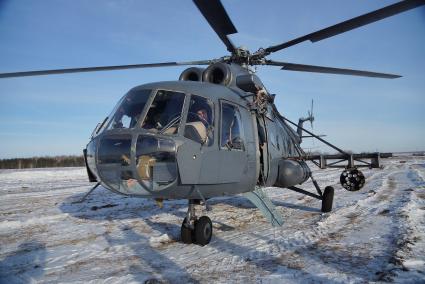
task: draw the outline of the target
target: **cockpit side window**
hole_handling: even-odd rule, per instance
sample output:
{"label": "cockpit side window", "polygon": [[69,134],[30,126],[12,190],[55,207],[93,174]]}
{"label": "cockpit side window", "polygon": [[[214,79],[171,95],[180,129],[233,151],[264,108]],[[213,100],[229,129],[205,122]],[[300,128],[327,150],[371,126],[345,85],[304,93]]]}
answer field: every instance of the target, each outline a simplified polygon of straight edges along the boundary
{"label": "cockpit side window", "polygon": [[238,107],[234,105],[223,102],[221,105],[222,109],[221,114],[221,148],[232,150],[244,150],[244,142],[242,126],[241,120],[241,116]]}
{"label": "cockpit side window", "polygon": [[111,122],[108,127],[108,129],[127,128],[134,128],[143,110],[150,95],[151,90],[139,90],[135,91],[132,91],[125,96],[114,111],[113,117],[111,118]]}
{"label": "cockpit side window", "polygon": [[184,103],[185,95],[184,93],[174,91],[158,90],[142,125],[142,128],[155,133],[167,134],[169,135],[176,134],[181,121],[182,109]]}
{"label": "cockpit side window", "polygon": [[192,140],[205,145],[212,146],[214,139],[214,106],[211,100],[196,95],[192,95],[189,104],[189,106],[184,134],[185,137]]}

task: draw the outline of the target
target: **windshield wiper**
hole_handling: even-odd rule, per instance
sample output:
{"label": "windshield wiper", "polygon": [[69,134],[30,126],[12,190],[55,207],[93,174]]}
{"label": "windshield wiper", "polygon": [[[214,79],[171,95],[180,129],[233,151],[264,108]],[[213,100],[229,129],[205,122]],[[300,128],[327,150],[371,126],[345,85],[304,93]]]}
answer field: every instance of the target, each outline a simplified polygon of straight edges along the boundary
{"label": "windshield wiper", "polygon": [[103,123],[98,123],[92,133],[91,136],[92,138],[95,134],[99,134],[98,133],[105,123],[107,121],[108,117],[107,117],[101,122]]}
{"label": "windshield wiper", "polygon": [[96,133],[97,135],[100,130],[104,125],[108,119],[110,117],[107,116],[100,125],[96,131]]}

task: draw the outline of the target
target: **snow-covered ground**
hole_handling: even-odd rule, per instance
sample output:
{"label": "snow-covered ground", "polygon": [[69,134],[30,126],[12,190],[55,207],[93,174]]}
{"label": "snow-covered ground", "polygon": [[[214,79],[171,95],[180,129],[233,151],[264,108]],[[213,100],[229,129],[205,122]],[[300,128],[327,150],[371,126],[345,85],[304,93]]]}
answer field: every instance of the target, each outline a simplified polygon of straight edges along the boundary
{"label": "snow-covered ground", "polygon": [[[44,282],[109,283],[154,283],[163,282],[178,283],[197,282],[206,283],[217,282],[306,283],[313,282],[334,283],[388,281],[419,283],[425,281],[425,157],[399,157],[384,160],[384,169],[363,170],[368,182],[360,192],[346,192],[338,183],[340,170],[329,169],[313,172],[320,185],[334,185],[336,190],[333,212],[324,214],[320,213],[320,201],[285,189],[269,188],[268,192],[286,220],[282,227],[272,227],[248,200],[240,196],[211,199],[212,210],[208,214],[213,221],[214,233],[211,243],[205,247],[179,243],[180,227],[186,211],[186,201],[165,201],[162,210],[154,201],[116,195],[103,188],[96,189],[84,203],[72,204],[90,188],[84,168],[15,170],[0,170],[0,283]],[[312,183],[306,183],[304,188],[314,192]]]}

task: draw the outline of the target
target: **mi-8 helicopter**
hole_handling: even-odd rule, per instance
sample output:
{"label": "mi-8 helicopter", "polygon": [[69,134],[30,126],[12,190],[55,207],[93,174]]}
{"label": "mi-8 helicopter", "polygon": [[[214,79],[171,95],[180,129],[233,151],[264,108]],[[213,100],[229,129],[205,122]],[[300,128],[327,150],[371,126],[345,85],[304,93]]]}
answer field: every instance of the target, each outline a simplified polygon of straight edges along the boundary
{"label": "mi-8 helicopter", "polygon": [[[153,198],[160,202],[164,199],[188,199],[187,213],[181,228],[181,239],[185,243],[209,244],[212,234],[212,221],[206,216],[196,217],[195,206],[201,204],[208,205],[208,199],[225,195],[243,194],[259,207],[273,225],[281,225],[283,220],[261,188],[271,186],[286,188],[322,200],[321,212],[329,212],[332,208],[334,189],[328,185],[323,190],[314,179],[307,160],[322,168],[340,166],[344,168],[340,180],[343,187],[350,191],[359,190],[365,184],[365,178],[358,168],[362,166],[379,167],[379,159],[386,156],[380,153],[368,154],[352,154],[344,151],[304,128],[302,123],[314,120],[313,113],[295,123],[280,114],[274,104],[274,95],[270,93],[253,70],[251,66],[262,65],[278,66],[285,70],[362,76],[392,79],[401,76],[374,72],[280,62],[267,59],[268,55],[305,41],[316,42],[420,6],[425,4],[424,0],[409,0],[400,2],[281,44],[259,49],[252,53],[247,49],[235,46],[227,36],[237,32],[220,0],[194,0],[195,4],[230,52],[228,56],[210,60],[80,68],[6,73],[0,74],[1,78],[156,67],[189,65],[206,67],[191,67],[183,71],[178,81],[150,83],[133,88],[119,101],[111,113],[95,129],[84,153],[89,180],[97,183],[87,194],[100,185],[116,193],[138,197]],[[335,149],[340,154],[332,155],[307,155],[300,146],[305,133]],[[310,179],[318,192],[312,193],[297,187]]]}

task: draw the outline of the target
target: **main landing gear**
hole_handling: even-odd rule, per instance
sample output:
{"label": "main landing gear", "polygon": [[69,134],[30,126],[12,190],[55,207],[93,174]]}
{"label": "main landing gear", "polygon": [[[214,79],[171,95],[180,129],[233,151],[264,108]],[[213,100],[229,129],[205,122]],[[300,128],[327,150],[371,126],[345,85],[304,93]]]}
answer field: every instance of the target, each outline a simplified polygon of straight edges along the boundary
{"label": "main landing gear", "polygon": [[213,228],[212,223],[209,217],[203,216],[198,219],[195,213],[195,205],[200,203],[196,200],[189,200],[188,210],[185,218],[182,224],[181,229],[181,238],[182,242],[188,244],[195,243],[203,246],[209,243],[211,239],[212,235]]}
{"label": "main landing gear", "polygon": [[324,212],[330,212],[332,209],[333,200],[334,192],[334,188],[330,186],[326,186],[322,196],[322,204],[321,211]]}
{"label": "main landing gear", "polygon": [[334,193],[334,189],[332,186],[328,186],[324,188],[323,194],[320,188],[315,179],[311,176],[310,177],[316,189],[317,193],[317,194],[312,193],[302,189],[294,186],[289,187],[287,188],[300,193],[301,193],[320,200],[322,201],[321,212],[330,212],[332,209]]}

